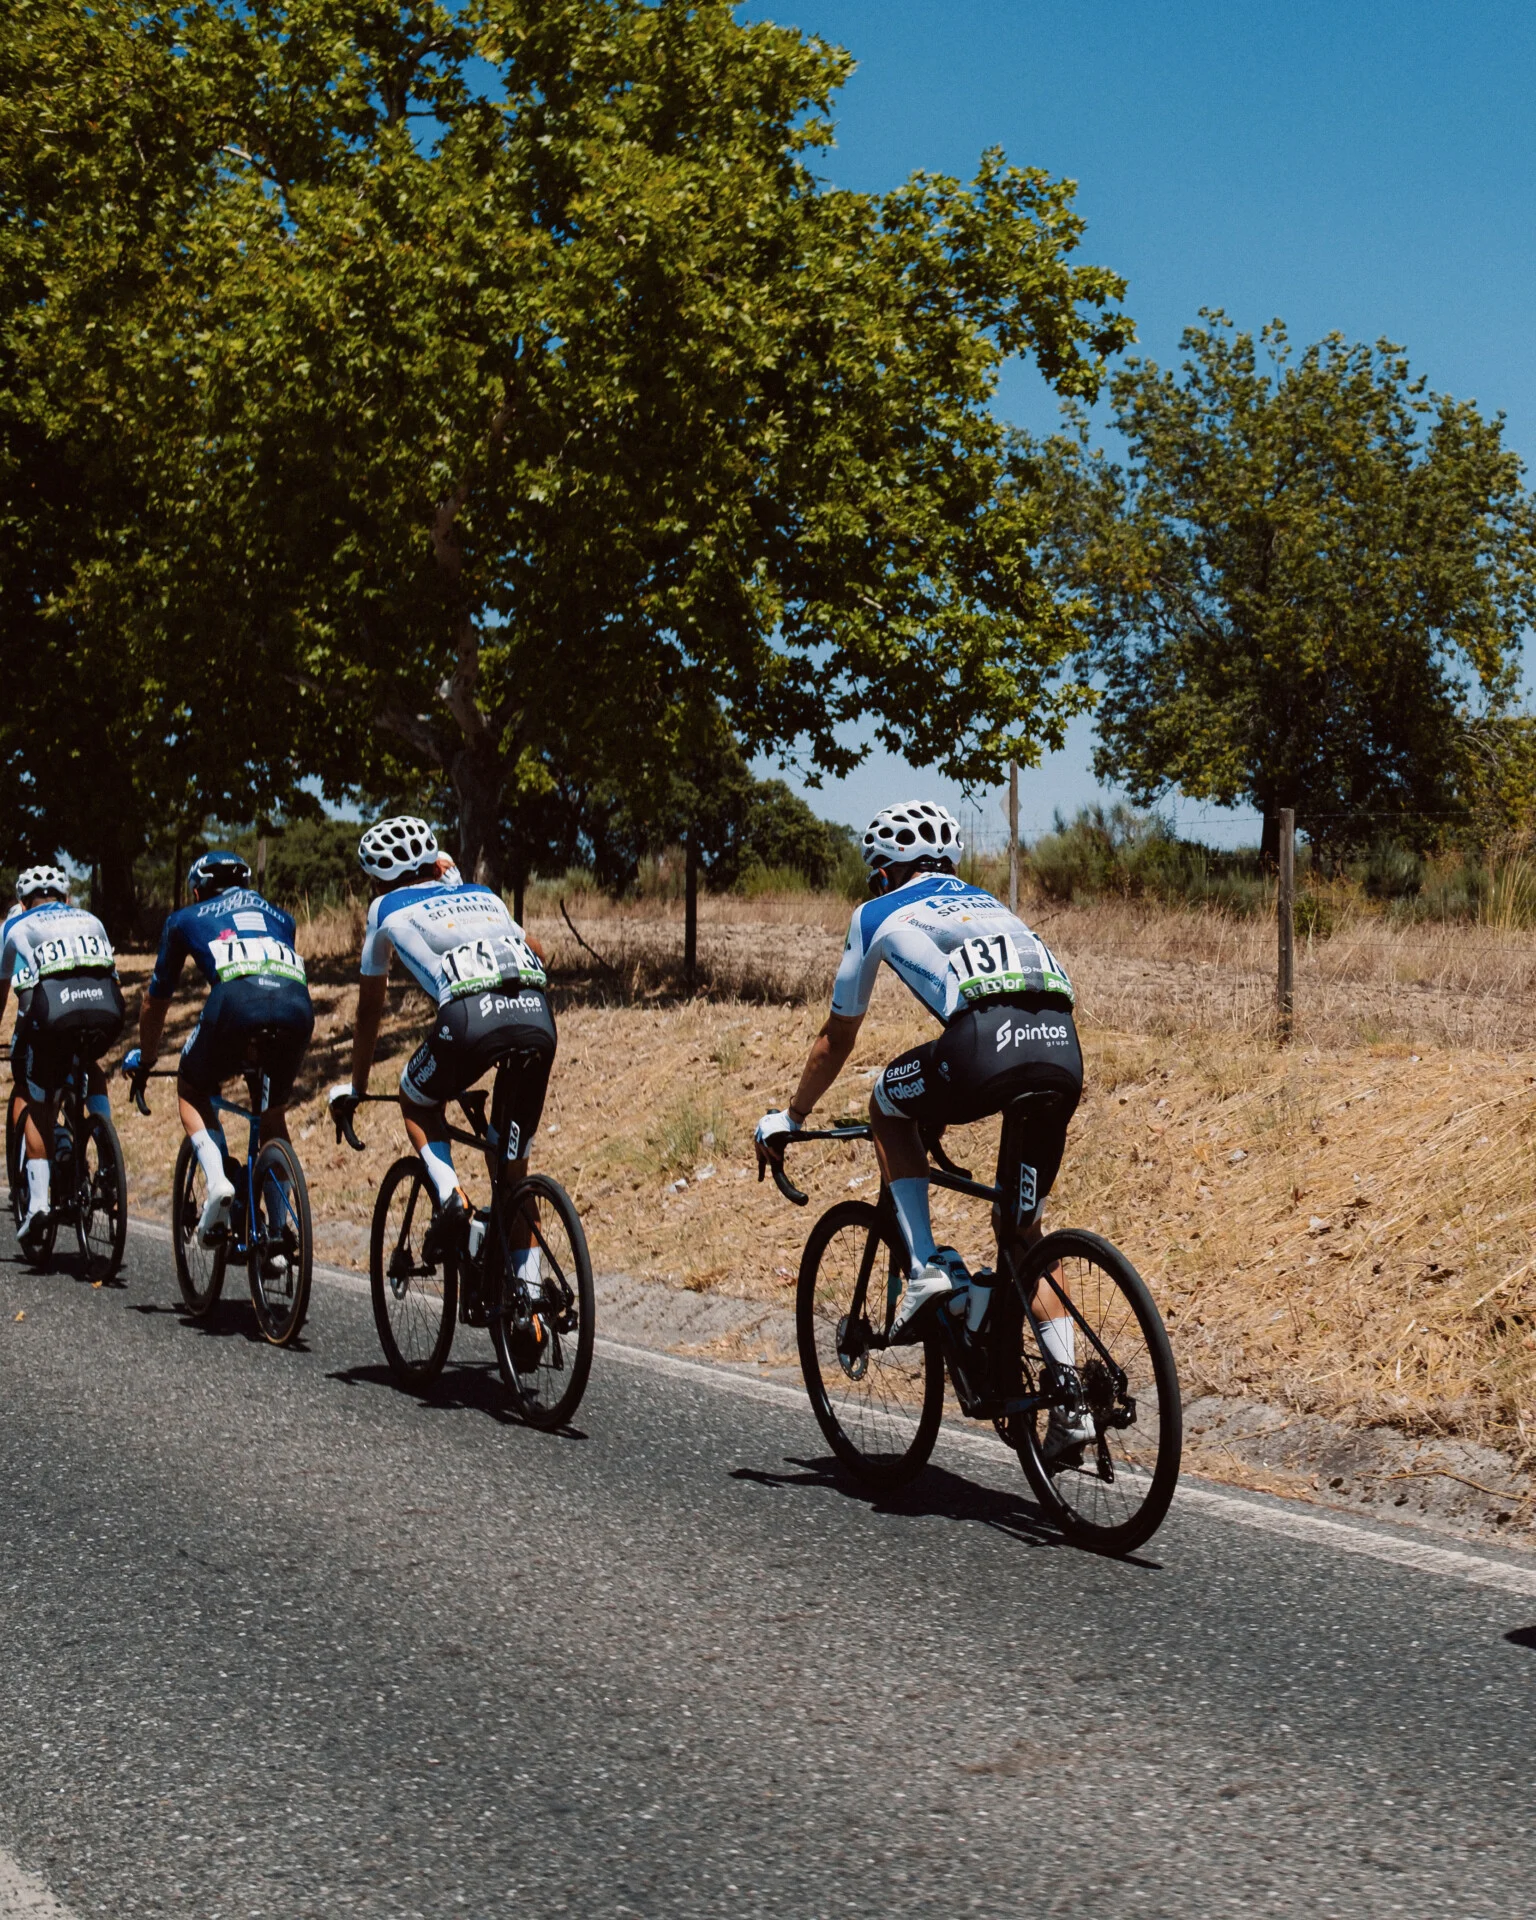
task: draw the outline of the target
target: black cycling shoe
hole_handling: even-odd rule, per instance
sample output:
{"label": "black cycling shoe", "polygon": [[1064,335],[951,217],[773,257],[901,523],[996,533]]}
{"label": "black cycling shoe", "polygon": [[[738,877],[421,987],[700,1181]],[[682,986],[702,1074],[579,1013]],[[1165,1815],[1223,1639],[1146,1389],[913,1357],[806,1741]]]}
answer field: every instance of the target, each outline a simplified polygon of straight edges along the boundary
{"label": "black cycling shoe", "polygon": [[438,1211],[427,1229],[422,1242],[422,1257],[430,1265],[435,1265],[451,1255],[461,1255],[466,1251],[470,1213],[461,1195],[456,1192],[451,1200]]}

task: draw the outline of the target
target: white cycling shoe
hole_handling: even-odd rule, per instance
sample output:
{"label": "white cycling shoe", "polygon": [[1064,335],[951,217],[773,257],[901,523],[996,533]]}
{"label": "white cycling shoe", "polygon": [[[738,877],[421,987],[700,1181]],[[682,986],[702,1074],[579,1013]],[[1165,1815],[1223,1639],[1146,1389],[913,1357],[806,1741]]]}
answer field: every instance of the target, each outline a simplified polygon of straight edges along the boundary
{"label": "white cycling shoe", "polygon": [[907,1337],[918,1315],[929,1302],[950,1296],[969,1288],[970,1276],[959,1254],[952,1247],[937,1248],[928,1262],[909,1277],[890,1328],[889,1340],[897,1344]]}
{"label": "white cycling shoe", "polygon": [[18,1226],[17,1236],[23,1252],[30,1255],[34,1247],[39,1244],[50,1219],[51,1206],[48,1201],[39,1206],[31,1207]]}
{"label": "white cycling shoe", "polygon": [[1050,1412],[1041,1452],[1047,1467],[1054,1472],[1082,1466],[1086,1450],[1097,1445],[1097,1433],[1092,1416],[1085,1407],[1068,1412],[1054,1406]]}
{"label": "white cycling shoe", "polygon": [[233,1184],[227,1180],[217,1185],[210,1182],[207,1198],[199,1222],[198,1235],[200,1243],[209,1248],[226,1235],[229,1227],[235,1191]]}

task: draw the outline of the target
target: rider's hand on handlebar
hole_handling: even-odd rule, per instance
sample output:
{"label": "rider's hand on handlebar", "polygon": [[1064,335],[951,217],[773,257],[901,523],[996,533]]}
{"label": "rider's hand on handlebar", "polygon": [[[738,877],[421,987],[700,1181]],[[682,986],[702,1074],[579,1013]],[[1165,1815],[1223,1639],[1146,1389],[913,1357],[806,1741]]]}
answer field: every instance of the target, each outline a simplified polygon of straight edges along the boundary
{"label": "rider's hand on handlebar", "polygon": [[782,1164],[784,1142],[789,1136],[800,1131],[804,1123],[794,1119],[787,1110],[770,1110],[760,1121],[754,1134],[760,1181],[770,1163]]}
{"label": "rider's hand on handlebar", "polygon": [[353,1120],[361,1098],[349,1083],[342,1083],[333,1087],[328,1094],[328,1108],[335,1127],[338,1144],[344,1139],[356,1150],[362,1151],[362,1144],[358,1139],[353,1128]]}
{"label": "rider's hand on handlebar", "polygon": [[133,1047],[124,1058],[121,1065],[121,1071],[126,1077],[135,1078],[147,1070],[148,1063],[144,1061],[140,1047]]}

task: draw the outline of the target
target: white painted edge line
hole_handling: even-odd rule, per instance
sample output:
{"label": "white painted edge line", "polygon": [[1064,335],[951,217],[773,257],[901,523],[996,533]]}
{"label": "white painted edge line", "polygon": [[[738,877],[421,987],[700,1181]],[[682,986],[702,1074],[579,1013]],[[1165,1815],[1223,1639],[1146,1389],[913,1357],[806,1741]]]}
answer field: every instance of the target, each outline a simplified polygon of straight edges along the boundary
{"label": "white painted edge line", "polygon": [[[1333,1550],[1380,1560],[1417,1571],[1536,1599],[1536,1569],[1383,1531],[1361,1523],[1327,1518],[1292,1503],[1272,1504],[1182,1483],[1175,1497],[1175,1509],[1201,1513],[1213,1518]],[[757,1377],[725,1366],[640,1347],[598,1336],[595,1348],[607,1358],[713,1389],[809,1412],[803,1388]],[[946,1426],[941,1431],[936,1450],[983,1456],[999,1463],[1009,1456],[996,1436]],[[359,1274],[316,1265],[314,1277],[348,1291],[367,1292],[368,1282]],[[169,1228],[131,1218],[131,1228],[168,1242]]]}
{"label": "white painted edge line", "polygon": [[4,1849],[0,1847],[0,1920],[74,1920],[70,1911],[59,1902],[42,1881],[25,1871]]}

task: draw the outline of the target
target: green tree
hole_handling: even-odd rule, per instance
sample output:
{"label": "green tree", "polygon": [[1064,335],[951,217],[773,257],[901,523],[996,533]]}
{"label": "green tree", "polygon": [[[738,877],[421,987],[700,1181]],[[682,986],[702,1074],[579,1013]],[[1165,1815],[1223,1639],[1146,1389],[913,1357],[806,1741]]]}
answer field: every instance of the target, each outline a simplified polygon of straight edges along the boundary
{"label": "green tree", "polygon": [[196,292],[159,360],[179,367],[194,342],[208,426],[184,483],[272,612],[264,642],[271,668],[305,688],[306,750],[334,781],[390,782],[411,766],[452,785],[465,862],[500,878],[499,822],[552,741],[576,737],[626,792],[643,789],[668,741],[684,774],[720,707],[750,751],[799,742],[819,766],[846,770],[848,723],[873,717],[877,738],[965,778],[1059,740],[1075,692],[1052,684],[1076,636],[1032,562],[1045,522],[1030,463],[988,410],[1001,360],[1026,351],[1063,394],[1092,394],[1102,358],[1129,338],[1114,274],[1069,263],[1082,231],[1067,184],[987,156],[973,185],[924,175],[884,197],[826,191],[808,168],[848,56],[784,27],[740,24],[726,0],[482,0],[461,10],[322,0],[249,8],[194,8],[186,31],[194,58],[229,78],[225,163],[184,238]]}
{"label": "green tree", "polygon": [[1127,442],[1124,466],[1086,453],[1086,440],[1057,439],[1038,450],[1058,502],[1057,581],[1086,598],[1103,689],[1095,767],[1145,804],[1177,786],[1192,797],[1261,809],[1266,853],[1273,855],[1283,806],[1324,850],[1369,839],[1371,814],[1410,814],[1421,843],[1440,816],[1459,809],[1474,750],[1485,761],[1490,719],[1507,710],[1514,692],[1520,637],[1536,611],[1536,518],[1518,457],[1503,445],[1503,416],[1485,420],[1472,403],[1429,394],[1395,346],[1351,346],[1335,334],[1297,354],[1277,321],[1256,341],[1213,312],[1186,334],[1180,373],[1133,361],[1110,381],[1114,423]]}

